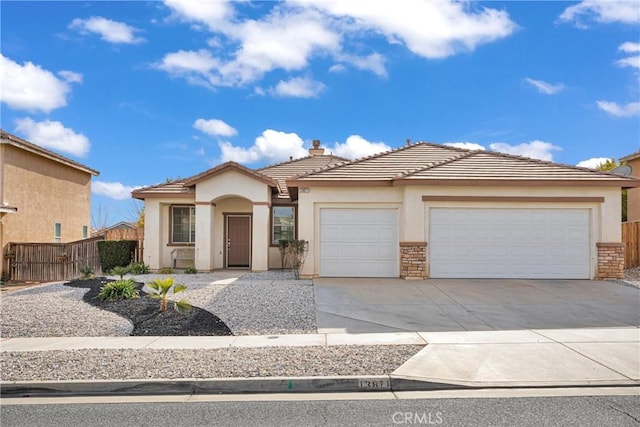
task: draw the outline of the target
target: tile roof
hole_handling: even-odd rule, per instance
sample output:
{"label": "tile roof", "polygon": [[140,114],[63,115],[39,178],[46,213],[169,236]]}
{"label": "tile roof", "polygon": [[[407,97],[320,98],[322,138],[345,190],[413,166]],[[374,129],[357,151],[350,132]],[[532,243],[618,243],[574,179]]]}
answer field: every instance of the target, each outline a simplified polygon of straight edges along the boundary
{"label": "tile roof", "polygon": [[345,181],[359,182],[364,184],[368,181],[386,185],[413,184],[425,182],[452,185],[463,182],[471,184],[494,184],[505,181],[540,182],[584,183],[589,182],[604,185],[639,186],[640,181],[630,178],[590,169],[488,151],[474,151],[422,142],[352,162],[338,165],[289,179],[289,184],[303,185],[315,182],[332,183],[341,183]]}
{"label": "tile roof", "polygon": [[249,176],[264,182],[271,186],[275,186],[276,184],[274,180],[270,177],[255,170],[246,167],[235,162],[229,161],[186,179],[185,181],[185,185],[190,186],[202,181],[210,177],[223,172],[227,170],[232,169]]}
{"label": "tile roof", "polygon": [[458,148],[428,143],[420,143],[404,146],[393,150],[366,157],[349,162],[345,162],[293,178],[292,182],[300,179],[306,182],[316,180],[359,180],[364,181],[371,180],[375,181],[390,180],[408,170],[421,168],[427,165],[437,163],[467,151]]}
{"label": "tile roof", "polygon": [[620,162],[625,162],[633,160],[640,158],[640,151],[638,151],[636,152],[620,158]]}
{"label": "tile roof", "polygon": [[336,162],[348,161],[338,156],[309,156],[300,159],[292,160],[254,170],[233,162],[227,162],[188,178],[138,189],[132,192],[134,198],[144,199],[146,197],[163,196],[183,197],[196,194],[194,185],[209,177],[229,169],[233,169],[264,182],[279,190],[279,197],[289,198],[289,194],[285,179],[293,175],[321,168]]}
{"label": "tile roof", "polygon": [[182,179],[166,183],[150,186],[137,189],[132,192],[132,197],[139,199],[156,196],[169,197],[173,196],[176,197],[195,196],[195,188],[193,187],[185,186],[185,180]]}
{"label": "tile roof", "polygon": [[0,130],[0,144],[8,144],[36,154],[49,159],[76,169],[94,176],[98,176],[99,172],[87,166],[37,145],[9,133],[1,129]]}
{"label": "tile roof", "polygon": [[591,169],[578,167],[495,152],[473,151],[461,156],[414,171],[409,171],[395,180],[414,180],[437,179],[460,180],[493,180],[497,181],[510,180],[565,181],[620,181],[623,177],[605,172],[595,171]]}
{"label": "tile roof", "polygon": [[279,197],[288,198],[289,194],[288,188],[286,184],[286,180],[291,177],[317,170],[323,169],[330,166],[348,161],[349,160],[338,156],[328,155],[316,155],[314,156],[309,156],[272,165],[258,169],[259,172],[272,178],[277,182],[277,186],[279,193]]}

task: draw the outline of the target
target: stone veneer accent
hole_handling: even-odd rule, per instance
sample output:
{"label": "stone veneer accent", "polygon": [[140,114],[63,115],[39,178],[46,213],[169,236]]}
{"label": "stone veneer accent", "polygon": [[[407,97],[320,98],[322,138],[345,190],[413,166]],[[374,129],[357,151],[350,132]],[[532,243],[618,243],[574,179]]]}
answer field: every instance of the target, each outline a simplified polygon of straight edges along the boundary
{"label": "stone veneer accent", "polygon": [[407,279],[424,279],[428,277],[426,266],[426,260],[427,242],[400,242],[400,277]]}
{"label": "stone veneer accent", "polygon": [[596,279],[604,280],[611,279],[621,279],[624,275],[624,243],[602,243],[596,243],[598,255],[597,264]]}

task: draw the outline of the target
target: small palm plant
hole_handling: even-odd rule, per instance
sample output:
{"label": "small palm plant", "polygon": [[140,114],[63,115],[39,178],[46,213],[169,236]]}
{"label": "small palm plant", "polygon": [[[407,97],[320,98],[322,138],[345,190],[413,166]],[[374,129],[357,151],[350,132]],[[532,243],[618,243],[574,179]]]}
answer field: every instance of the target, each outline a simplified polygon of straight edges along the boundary
{"label": "small palm plant", "polygon": [[[187,289],[187,286],[180,284],[174,284],[174,278],[167,278],[163,279],[158,279],[146,284],[152,290],[149,294],[150,297],[161,300],[160,305],[160,311],[163,312],[167,310],[169,302],[168,297],[169,292],[171,291],[175,294],[183,291]],[[177,301],[173,301],[174,307],[178,312],[183,313],[191,309],[191,305],[185,300],[181,300]]]}
{"label": "small palm plant", "polygon": [[111,274],[119,276],[121,281],[123,280],[124,275],[128,274],[130,272],[130,268],[126,266],[116,266],[111,270]]}

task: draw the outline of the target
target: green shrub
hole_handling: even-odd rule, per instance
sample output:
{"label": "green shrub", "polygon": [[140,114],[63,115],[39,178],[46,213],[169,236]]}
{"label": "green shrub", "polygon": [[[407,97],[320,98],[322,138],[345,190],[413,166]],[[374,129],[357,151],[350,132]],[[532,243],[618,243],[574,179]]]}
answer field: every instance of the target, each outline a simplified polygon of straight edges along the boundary
{"label": "green shrub", "polygon": [[80,274],[80,279],[83,280],[89,279],[89,278],[93,277],[94,273],[94,270],[89,266],[79,266],[78,269],[81,275]]}
{"label": "green shrub", "polygon": [[[174,284],[174,278],[169,278],[161,279],[157,279],[154,281],[146,284],[150,289],[149,296],[153,298],[161,300],[160,307],[160,312],[166,311],[169,303],[168,296],[169,293],[172,289],[174,294],[181,292],[187,289],[187,286],[180,284]],[[178,301],[173,301],[174,307],[178,312],[183,313],[191,309],[191,305],[185,300]]]}
{"label": "green shrub", "polygon": [[186,274],[196,274],[199,272],[192,266],[190,266],[186,268],[184,272]]}
{"label": "green shrub", "polygon": [[131,274],[148,274],[150,273],[150,269],[148,265],[147,265],[143,262],[134,262],[129,265],[129,270]]}
{"label": "green shrub", "polygon": [[165,267],[158,270],[158,274],[172,274],[172,269],[167,267]]}
{"label": "green shrub", "polygon": [[125,279],[106,283],[102,286],[97,297],[102,300],[113,301],[135,298],[139,297],[139,292],[138,287],[132,279]]}
{"label": "green shrub", "polygon": [[110,274],[119,276],[121,281],[123,280],[124,276],[125,275],[129,273],[130,271],[129,267],[117,266],[112,269]]}
{"label": "green shrub", "polygon": [[119,241],[100,241],[97,243],[102,271],[107,272],[111,271],[115,267],[121,266],[123,267],[127,266],[131,263],[137,243],[136,241],[128,240],[123,240]]}

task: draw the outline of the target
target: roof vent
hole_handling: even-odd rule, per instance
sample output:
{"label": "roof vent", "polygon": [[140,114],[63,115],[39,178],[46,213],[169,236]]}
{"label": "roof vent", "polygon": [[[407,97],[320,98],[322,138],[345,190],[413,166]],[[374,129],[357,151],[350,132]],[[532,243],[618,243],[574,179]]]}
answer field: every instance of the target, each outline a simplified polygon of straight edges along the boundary
{"label": "roof vent", "polygon": [[411,140],[412,139],[408,138],[406,140],[406,145],[409,146],[411,145]]}
{"label": "roof vent", "polygon": [[312,156],[323,155],[325,150],[323,150],[325,149],[320,147],[320,140],[313,140],[313,144],[312,142],[313,147],[309,149],[309,154]]}

